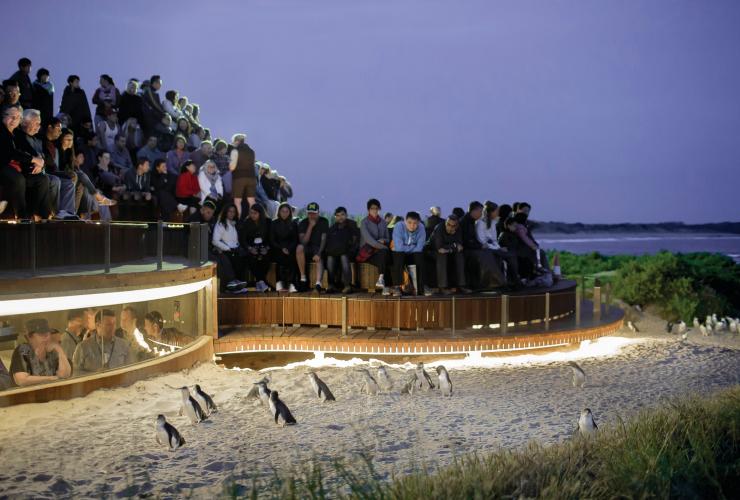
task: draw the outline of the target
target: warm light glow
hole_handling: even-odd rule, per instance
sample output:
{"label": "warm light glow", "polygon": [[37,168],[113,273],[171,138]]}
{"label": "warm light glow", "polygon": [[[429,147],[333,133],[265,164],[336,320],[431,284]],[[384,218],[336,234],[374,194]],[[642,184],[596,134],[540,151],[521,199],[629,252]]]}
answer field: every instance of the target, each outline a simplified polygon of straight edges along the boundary
{"label": "warm light glow", "polygon": [[90,307],[98,307],[129,303],[143,302],[162,299],[184,295],[198,291],[204,288],[209,284],[211,280],[204,280],[199,282],[153,288],[133,290],[52,297],[6,300],[0,301],[0,317],[4,316],[65,310]]}

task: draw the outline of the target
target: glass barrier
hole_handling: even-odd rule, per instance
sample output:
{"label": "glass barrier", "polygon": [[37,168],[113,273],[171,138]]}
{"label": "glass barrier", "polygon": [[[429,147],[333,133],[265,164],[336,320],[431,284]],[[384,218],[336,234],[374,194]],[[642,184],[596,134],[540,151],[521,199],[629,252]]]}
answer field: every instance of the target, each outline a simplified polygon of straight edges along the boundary
{"label": "glass barrier", "polygon": [[174,353],[193,342],[199,334],[198,295],[196,291],[182,295],[143,302],[127,303],[86,308],[84,303],[79,303],[79,308],[0,317],[0,390],[37,385],[75,377],[94,374],[131,365]]}

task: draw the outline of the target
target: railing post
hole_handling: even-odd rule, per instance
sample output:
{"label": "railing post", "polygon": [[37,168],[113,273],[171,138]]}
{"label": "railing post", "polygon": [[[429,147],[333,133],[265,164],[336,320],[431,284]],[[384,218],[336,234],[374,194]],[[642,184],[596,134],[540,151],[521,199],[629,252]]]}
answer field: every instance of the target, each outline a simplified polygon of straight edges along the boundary
{"label": "railing post", "polygon": [[501,295],[501,333],[507,333],[508,329],[509,316],[508,303],[509,295]]}
{"label": "railing post", "polygon": [[452,336],[455,337],[456,333],[456,299],[454,295],[453,294],[451,303],[452,311]]}
{"label": "railing post", "polygon": [[200,231],[200,224],[196,222],[191,222],[188,227],[189,227],[188,236],[188,260],[191,265],[195,265],[200,259],[200,238],[201,240]]}
{"label": "railing post", "polygon": [[396,320],[396,326],[394,329],[395,331],[400,332],[400,298],[398,298],[396,302],[396,308],[395,312]]}
{"label": "railing post", "polygon": [[36,244],[36,223],[32,219],[30,227],[30,249],[31,271],[32,275],[37,275],[37,267]]}
{"label": "railing post", "polygon": [[609,314],[611,303],[611,283],[606,283],[604,287],[605,291],[605,311],[608,316],[608,312]]}
{"label": "railing post", "polygon": [[163,265],[163,230],[164,224],[162,220],[158,220],[157,225],[157,270],[161,270]]}
{"label": "railing post", "polygon": [[111,259],[111,225],[109,221],[105,221],[104,224],[104,270],[105,274],[110,273]]}
{"label": "railing post", "polygon": [[348,326],[347,322],[348,318],[348,311],[347,307],[348,307],[347,297],[343,296],[341,299],[342,303],[342,316],[341,318],[342,324],[341,328],[342,336],[346,336],[348,331]]}
{"label": "railing post", "polygon": [[208,260],[209,228],[207,223],[202,223],[200,226],[200,264],[202,264]]}
{"label": "railing post", "polygon": [[576,293],[575,302],[575,322],[576,326],[580,326],[581,320],[581,307],[582,301],[580,297]]}
{"label": "railing post", "polygon": [[549,331],[550,323],[550,293],[546,291],[545,298],[545,329]]}
{"label": "railing post", "polygon": [[286,298],[284,294],[282,297],[281,303],[282,305],[282,332],[285,333],[285,302]]}
{"label": "railing post", "polygon": [[600,319],[601,311],[601,286],[595,286],[593,293],[593,315],[596,320]]}

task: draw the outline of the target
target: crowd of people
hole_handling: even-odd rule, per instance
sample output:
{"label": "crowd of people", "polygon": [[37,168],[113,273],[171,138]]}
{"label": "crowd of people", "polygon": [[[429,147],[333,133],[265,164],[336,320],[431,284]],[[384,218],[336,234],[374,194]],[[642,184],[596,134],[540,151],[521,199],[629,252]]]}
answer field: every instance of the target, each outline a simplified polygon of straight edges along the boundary
{"label": "crowd of people", "polygon": [[2,83],[0,91],[0,188],[0,214],[11,205],[15,218],[28,220],[89,218],[97,212],[102,220],[112,219],[111,206],[131,201],[150,204],[152,216],[165,221],[180,220],[197,211],[207,197],[218,206],[233,201],[238,205],[258,203],[273,217],[279,204],[293,196],[291,184],[267,163],[255,161],[255,153],[247,143],[245,134],[234,134],[229,141],[212,137],[209,129],[201,123],[199,106],[173,90],[162,91],[163,79],[155,74],[147,80],[130,79],[122,92],[109,75],[103,74],[92,96],[93,112],[78,75],[69,75],[57,113],[54,107],[55,88],[48,70],[41,67],[31,81],[32,62],[24,57],[17,62],[18,70]]}
{"label": "crowd of people", "polygon": [[52,328],[46,318],[34,318],[27,321],[23,339],[18,344],[13,352],[9,371],[0,363],[0,390],[31,385],[70,377],[90,374],[103,370],[118,368],[135,362],[147,360],[172,351],[189,343],[193,339],[172,328],[165,328],[162,314],[152,310],[142,317],[135,307],[128,306],[123,308],[119,319],[112,309],[84,309],[72,310],[67,313],[66,325],[62,329]]}

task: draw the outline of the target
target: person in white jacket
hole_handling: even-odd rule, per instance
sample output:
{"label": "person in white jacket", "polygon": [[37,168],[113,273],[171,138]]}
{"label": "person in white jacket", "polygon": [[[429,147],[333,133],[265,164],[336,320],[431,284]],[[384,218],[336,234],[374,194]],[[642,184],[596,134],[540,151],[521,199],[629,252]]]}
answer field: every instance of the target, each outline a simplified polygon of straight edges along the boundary
{"label": "person in white jacket", "polygon": [[206,160],[200,169],[198,180],[200,188],[200,195],[201,205],[206,198],[210,198],[217,202],[223,198],[224,190],[222,178],[218,171],[217,165],[211,160]]}
{"label": "person in white jacket", "polygon": [[233,269],[233,275],[235,278],[228,283],[226,288],[233,293],[246,293],[246,282],[242,279],[244,276],[246,257],[242,251],[239,244],[239,239],[236,226],[237,210],[235,204],[231,203],[224,206],[219,216],[218,222],[214,225],[212,240],[214,252],[227,259]]}
{"label": "person in white jacket", "polygon": [[478,241],[482,244],[482,249],[490,251],[499,259],[504,263],[504,273],[509,284],[517,288],[521,286],[519,279],[517,257],[513,249],[502,248],[498,242],[496,227],[496,222],[499,208],[497,204],[492,202],[486,202],[485,207],[484,214],[476,223],[476,234]]}

